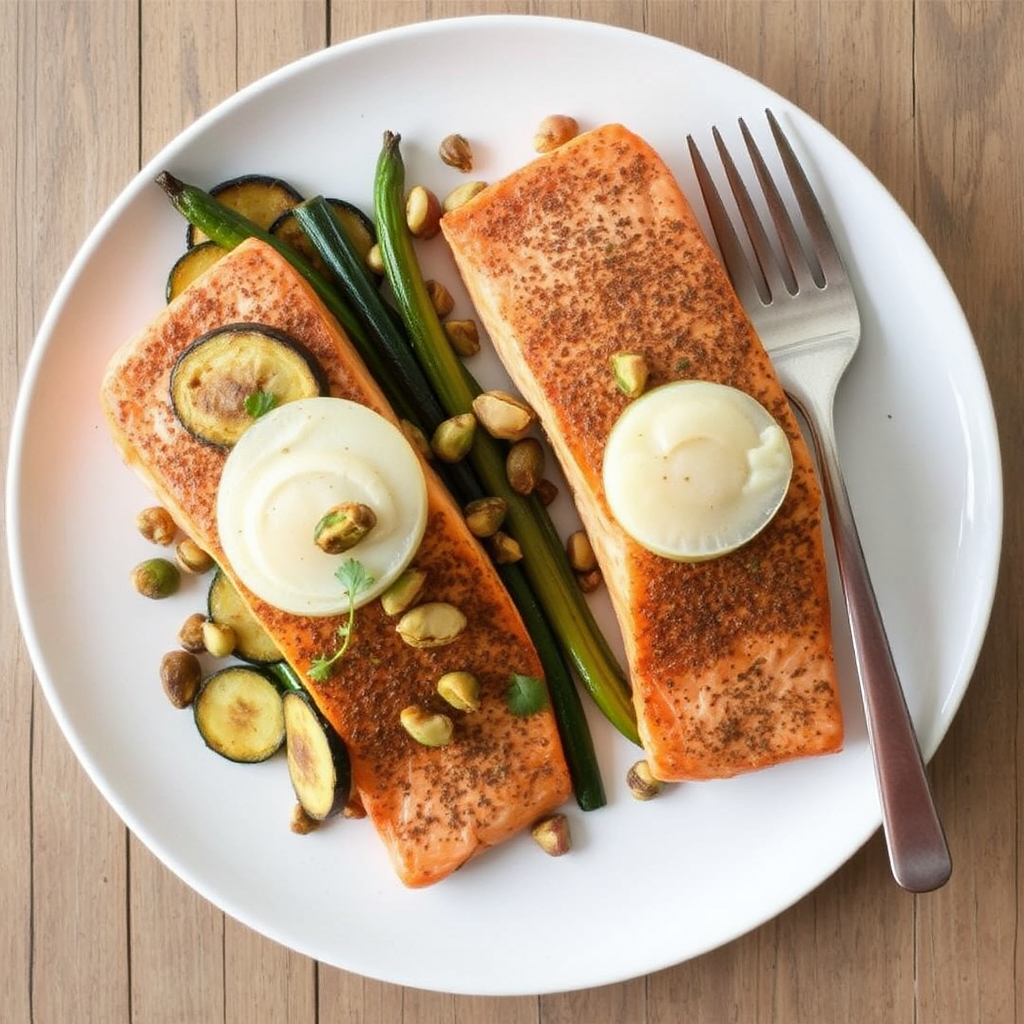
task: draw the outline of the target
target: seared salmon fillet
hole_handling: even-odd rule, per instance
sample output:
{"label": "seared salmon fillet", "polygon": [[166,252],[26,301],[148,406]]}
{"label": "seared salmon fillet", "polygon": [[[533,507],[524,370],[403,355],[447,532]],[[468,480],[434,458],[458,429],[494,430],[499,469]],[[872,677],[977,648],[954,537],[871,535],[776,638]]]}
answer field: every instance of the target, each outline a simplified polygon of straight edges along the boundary
{"label": "seared salmon fillet", "polygon": [[[492,185],[442,219],[442,228],[473,302],[511,379],[537,412],[566,476],[602,569],[624,640],[642,741],[654,774],[665,781],[721,778],[842,747],[843,729],[834,665],[819,489],[807,447],[769,360],[674,177],[652,147],[620,125],[608,125],[586,133]],[[727,556],[703,562],[680,563],[654,554],[630,539],[613,517],[602,485],[602,458],[609,433],[628,402],[609,369],[612,355],[623,351],[643,354],[650,369],[650,387],[688,377],[731,385],[757,398],[784,428],[793,450],[794,472],[782,509],[755,539]]]}
{"label": "seared salmon fillet", "polygon": [[[428,524],[414,563],[426,572],[425,601],[447,601],[464,611],[469,625],[453,644],[424,650],[406,645],[376,599],[358,610],[351,646],[327,683],[310,683],[307,673],[316,657],[334,650],[342,617],[294,615],[274,608],[247,590],[228,564],[218,537],[216,502],[226,451],[194,439],[178,421],[169,401],[169,377],[177,356],[197,337],[226,324],[250,321],[278,329],[306,346],[324,368],[333,396],[354,400],[394,422],[398,421],[352,345],[305,281],[269,246],[252,239],[239,246],[192,285],[111,359],[102,387],[102,402],[116,446],[184,530],[212,555],[230,576],[347,745],[356,793],[388,849],[399,878],[410,887],[426,886],[447,876],[467,860],[535,822],[567,799],[572,788],[553,717],[549,709],[528,717],[514,717],[505,700],[512,673],[543,677],[536,651],[488,556],[467,528],[461,511],[427,463]],[[400,711],[412,704],[449,712],[456,721],[455,741],[440,749],[415,743],[400,724]],[[481,682],[481,708],[459,716],[434,691],[439,676],[453,670],[472,672]]]}

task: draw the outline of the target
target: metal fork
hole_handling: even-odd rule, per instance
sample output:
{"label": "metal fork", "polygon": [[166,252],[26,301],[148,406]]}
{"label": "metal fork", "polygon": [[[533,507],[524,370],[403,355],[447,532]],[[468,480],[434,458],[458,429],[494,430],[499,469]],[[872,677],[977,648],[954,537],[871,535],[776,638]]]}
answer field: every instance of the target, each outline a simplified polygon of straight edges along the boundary
{"label": "metal fork", "polygon": [[883,825],[893,874],[899,885],[913,892],[927,892],[943,886],[951,874],[950,856],[873,589],[840,466],[832,411],[836,387],[860,343],[860,319],[852,286],[820,206],[790,144],[770,110],[765,113],[804,222],[809,256],[765,161],[743,119],[738,123],[778,238],[776,249],[718,129],[713,127],[713,137],[755,260],[750,260],[692,136],[687,138],[691,157],[723,259],[738,296],[771,357],[786,392],[807,423],[817,455],[847,609],[881,803]]}

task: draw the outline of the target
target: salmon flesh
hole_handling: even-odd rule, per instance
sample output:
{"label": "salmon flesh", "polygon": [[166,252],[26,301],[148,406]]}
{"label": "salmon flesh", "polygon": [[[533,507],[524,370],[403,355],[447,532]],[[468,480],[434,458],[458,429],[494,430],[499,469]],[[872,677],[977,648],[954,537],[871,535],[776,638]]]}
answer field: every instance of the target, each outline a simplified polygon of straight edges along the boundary
{"label": "salmon flesh", "polygon": [[[195,339],[213,329],[237,322],[260,323],[284,332],[310,350],[326,373],[333,396],[359,402],[396,424],[397,419],[354,348],[311,288],[273,248],[252,238],[238,246],[188,288],[112,358],[102,385],[102,403],[116,446],[186,532],[226,571],[348,747],[355,793],[387,847],[399,878],[412,888],[440,881],[473,857],[535,823],[569,798],[571,784],[551,709],[525,717],[513,716],[505,696],[513,673],[543,678],[536,650],[489,557],[469,531],[461,511],[428,464],[423,463],[428,492],[428,525],[414,563],[427,574],[423,601],[447,601],[463,611],[469,624],[451,645],[424,649],[407,646],[377,600],[358,609],[352,645],[327,682],[313,683],[307,674],[317,657],[333,650],[346,616],[307,617],[282,612],[248,591],[227,562],[218,535],[215,504],[226,451],[194,439],[177,420],[169,399],[169,378],[178,355]],[[456,719],[455,741],[435,749],[416,743],[401,726],[399,713],[410,704],[446,711]],[[435,694],[438,677],[451,670],[472,672],[481,682],[481,707],[473,713],[455,713]]]}
{"label": "salmon flesh", "polygon": [[[809,451],[767,355],[669,168],[646,142],[620,125],[607,125],[582,135],[497,182],[442,219],[442,226],[465,285],[511,379],[537,412],[569,484],[604,574],[624,641],[641,737],[654,775],[663,780],[717,779],[841,748],[843,725],[835,671],[819,488]],[[676,562],[654,554],[630,539],[612,516],[602,485],[602,456],[610,431],[627,404],[609,369],[612,355],[622,351],[641,353],[649,366],[651,387],[684,378],[732,385],[756,398],[774,417],[789,437],[795,465],[787,497],[769,526],[736,552],[704,562]]]}

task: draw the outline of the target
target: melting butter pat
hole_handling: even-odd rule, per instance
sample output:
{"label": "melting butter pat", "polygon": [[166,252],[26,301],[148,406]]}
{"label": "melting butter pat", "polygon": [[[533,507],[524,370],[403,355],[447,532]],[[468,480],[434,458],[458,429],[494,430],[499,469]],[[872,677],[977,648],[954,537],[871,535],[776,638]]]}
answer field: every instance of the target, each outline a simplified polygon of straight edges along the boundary
{"label": "melting butter pat", "polygon": [[[222,546],[230,566],[248,589],[273,606],[292,613],[317,616],[347,613],[350,599],[334,573],[347,558],[357,559],[374,582],[357,596],[356,605],[365,604],[383,592],[409,564],[422,539],[427,519],[427,488],[421,462],[400,429],[370,409],[340,398],[320,397],[285,403],[256,420],[241,436],[227,457],[218,490],[217,523]],[[360,502],[375,511],[376,525],[356,546],[341,554],[330,555],[315,544],[315,526],[331,507],[346,502]]]}
{"label": "melting butter pat", "polygon": [[773,517],[785,498],[792,472],[792,451],[784,431],[761,404],[741,390],[707,381],[686,380],[657,387],[629,404],[613,427],[603,455],[603,484],[612,514],[625,531],[647,550],[677,561],[699,561],[723,555],[752,539]]}

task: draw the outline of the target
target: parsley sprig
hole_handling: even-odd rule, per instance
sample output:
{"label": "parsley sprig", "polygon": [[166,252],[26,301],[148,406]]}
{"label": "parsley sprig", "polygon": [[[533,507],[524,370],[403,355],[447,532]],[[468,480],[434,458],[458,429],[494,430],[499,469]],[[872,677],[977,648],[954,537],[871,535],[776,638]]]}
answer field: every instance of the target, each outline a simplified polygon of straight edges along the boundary
{"label": "parsley sprig", "polygon": [[333,654],[316,657],[308,673],[309,678],[315,682],[324,682],[330,677],[336,664],[345,656],[351,644],[354,632],[356,604],[358,596],[370,587],[374,581],[373,577],[368,575],[362,563],[350,557],[344,561],[335,572],[335,576],[341,584],[349,599],[348,619],[338,627],[336,632],[339,642],[337,650]]}

